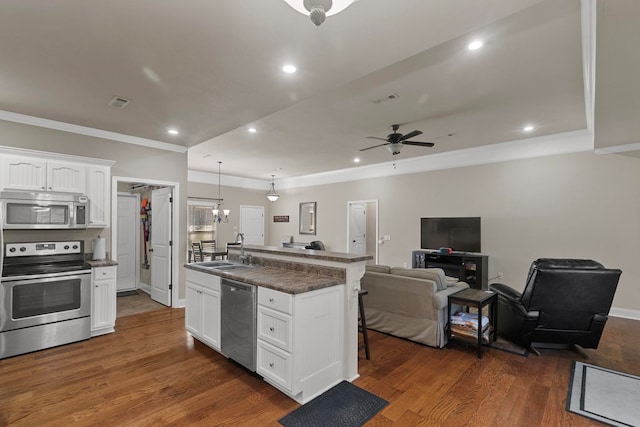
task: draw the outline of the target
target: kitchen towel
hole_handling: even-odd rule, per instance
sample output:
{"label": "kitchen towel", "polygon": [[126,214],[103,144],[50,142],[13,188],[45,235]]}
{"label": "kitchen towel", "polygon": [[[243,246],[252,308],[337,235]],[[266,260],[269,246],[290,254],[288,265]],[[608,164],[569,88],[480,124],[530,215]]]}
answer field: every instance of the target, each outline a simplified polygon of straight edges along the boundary
{"label": "kitchen towel", "polygon": [[99,237],[93,240],[93,260],[105,260],[106,256],[106,245],[105,238]]}

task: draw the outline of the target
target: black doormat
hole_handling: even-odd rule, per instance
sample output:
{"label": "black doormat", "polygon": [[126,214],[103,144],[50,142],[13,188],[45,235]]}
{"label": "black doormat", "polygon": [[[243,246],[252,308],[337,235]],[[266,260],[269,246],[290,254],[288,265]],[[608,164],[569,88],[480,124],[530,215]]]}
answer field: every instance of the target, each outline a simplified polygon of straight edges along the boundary
{"label": "black doormat", "polygon": [[138,291],[136,290],[128,290],[130,291],[125,291],[117,292],[117,297],[122,297],[127,296],[138,295]]}
{"label": "black doormat", "polygon": [[322,427],[326,426],[337,427],[341,426],[348,427],[362,426],[389,403],[385,400],[346,381],[343,381],[321,395],[282,418],[278,421],[285,427]]}

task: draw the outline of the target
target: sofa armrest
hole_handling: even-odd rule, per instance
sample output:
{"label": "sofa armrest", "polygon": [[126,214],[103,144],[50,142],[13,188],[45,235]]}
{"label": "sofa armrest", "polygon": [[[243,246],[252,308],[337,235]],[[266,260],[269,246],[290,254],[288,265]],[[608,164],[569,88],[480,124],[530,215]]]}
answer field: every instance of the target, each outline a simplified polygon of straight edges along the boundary
{"label": "sofa armrest", "polygon": [[446,289],[435,292],[432,301],[433,309],[440,310],[448,306],[448,296],[462,290],[469,288],[468,284],[464,282],[459,282],[454,285],[446,288]]}

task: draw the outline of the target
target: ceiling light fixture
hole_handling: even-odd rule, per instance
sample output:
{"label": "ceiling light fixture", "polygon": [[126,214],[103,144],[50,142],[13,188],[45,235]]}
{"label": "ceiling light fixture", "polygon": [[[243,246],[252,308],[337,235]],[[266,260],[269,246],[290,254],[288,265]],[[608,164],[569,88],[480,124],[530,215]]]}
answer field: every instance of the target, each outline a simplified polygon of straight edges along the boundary
{"label": "ceiling light fixture", "polygon": [[272,180],[270,189],[266,194],[267,199],[271,201],[271,202],[275,202],[279,198],[279,194],[275,191],[274,183],[274,179],[275,175],[272,174]]}
{"label": "ceiling light fixture", "polygon": [[248,132],[251,133],[255,133],[257,132],[256,128],[252,127],[248,129]]}
{"label": "ceiling light fixture", "polygon": [[360,158],[358,157],[357,157],[353,159],[354,163],[358,163],[360,162]]}
{"label": "ceiling light fixture", "polygon": [[291,74],[296,72],[297,70],[297,68],[293,65],[289,64],[282,66],[282,70],[286,73]]}
{"label": "ceiling light fixture", "polygon": [[[218,223],[222,222],[227,223],[229,219],[230,210],[222,208],[222,202],[223,200],[220,195],[220,166],[222,162],[218,160],[218,199],[213,199],[218,202],[216,208],[212,209],[213,217],[213,221]],[[221,216],[220,213],[222,209],[222,214]]]}
{"label": "ceiling light fixture", "polygon": [[310,16],[311,21],[317,26],[322,24],[327,16],[331,16],[340,12],[345,9],[357,0],[284,0],[287,4],[297,11],[305,15]]}
{"label": "ceiling light fixture", "polygon": [[172,135],[178,135],[179,133],[179,131],[175,129],[171,128],[170,130],[169,128],[167,132]]}
{"label": "ceiling light fixture", "polygon": [[480,49],[483,45],[483,41],[481,40],[475,40],[473,41],[467,45],[467,48],[470,50],[475,50]]}
{"label": "ceiling light fixture", "polygon": [[523,131],[528,132],[530,132],[534,130],[535,129],[534,126],[530,125],[528,125],[523,128]]}

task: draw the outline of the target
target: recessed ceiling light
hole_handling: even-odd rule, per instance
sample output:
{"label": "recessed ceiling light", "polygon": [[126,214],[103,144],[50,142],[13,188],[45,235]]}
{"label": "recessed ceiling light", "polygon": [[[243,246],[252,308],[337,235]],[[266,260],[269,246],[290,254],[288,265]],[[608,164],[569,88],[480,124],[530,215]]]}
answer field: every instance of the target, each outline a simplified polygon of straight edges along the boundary
{"label": "recessed ceiling light", "polygon": [[470,50],[475,50],[480,49],[483,45],[483,41],[481,40],[474,40],[467,45],[467,48]]}
{"label": "recessed ceiling light", "polygon": [[357,157],[353,159],[354,163],[358,163],[360,162],[360,158],[358,157]]}
{"label": "recessed ceiling light", "polygon": [[535,127],[531,125],[528,125],[523,128],[524,133],[525,132],[530,132],[534,130],[535,128]]}
{"label": "recessed ceiling light", "polygon": [[172,128],[170,130],[169,128],[167,132],[172,135],[178,135],[179,133],[180,132],[176,129]]}
{"label": "recessed ceiling light", "polygon": [[256,128],[252,127],[250,128],[248,128],[248,132],[252,133],[256,133],[257,132]]}
{"label": "recessed ceiling light", "polygon": [[296,72],[297,70],[297,68],[293,65],[289,64],[282,66],[282,70],[286,73],[287,73],[291,74]]}

